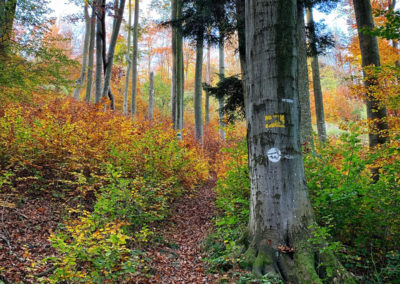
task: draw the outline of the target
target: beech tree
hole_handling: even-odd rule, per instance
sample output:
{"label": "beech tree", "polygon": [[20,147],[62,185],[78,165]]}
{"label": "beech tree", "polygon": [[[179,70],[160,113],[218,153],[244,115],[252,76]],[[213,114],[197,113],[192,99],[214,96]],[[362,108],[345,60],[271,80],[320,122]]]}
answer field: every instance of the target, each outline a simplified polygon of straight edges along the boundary
{"label": "beech tree", "polygon": [[128,65],[126,73],[126,78],[124,92],[123,108],[123,112],[126,116],[128,113],[128,92],[130,76],[130,72],[132,65],[132,60],[130,56],[131,34],[131,21],[132,17],[131,4],[131,0],[129,0],[128,9],[129,9],[129,13],[128,28],[127,26],[128,31],[127,46],[127,51],[126,58]]}
{"label": "beech tree", "polygon": [[92,92],[93,73],[94,59],[94,46],[95,42],[96,22],[96,12],[94,4],[92,7],[92,14],[90,22],[90,37],[89,41],[88,60],[87,81],[85,98],[87,102],[90,102],[92,98],[91,92]]}
{"label": "beech tree", "polygon": [[329,283],[351,283],[355,282],[337,261],[331,252],[319,253],[318,248],[312,248],[307,240],[310,236],[310,226],[314,220],[305,178],[300,141],[299,110],[299,102],[297,84],[297,9],[296,0],[283,1],[265,0],[247,0],[246,5],[246,56],[247,76],[246,80],[248,101],[247,108],[248,147],[250,178],[251,183],[249,231],[248,236],[249,246],[245,256],[248,264],[259,275],[267,273],[280,275],[287,283],[323,283],[316,269],[314,256],[317,255],[332,273],[327,278]]}
{"label": "beech tree", "polygon": [[138,46],[138,42],[139,14],[139,0],[135,0],[134,22],[133,33],[133,46],[132,67],[132,79],[131,100],[131,115],[135,115],[136,113],[136,108],[137,86],[137,68]]}

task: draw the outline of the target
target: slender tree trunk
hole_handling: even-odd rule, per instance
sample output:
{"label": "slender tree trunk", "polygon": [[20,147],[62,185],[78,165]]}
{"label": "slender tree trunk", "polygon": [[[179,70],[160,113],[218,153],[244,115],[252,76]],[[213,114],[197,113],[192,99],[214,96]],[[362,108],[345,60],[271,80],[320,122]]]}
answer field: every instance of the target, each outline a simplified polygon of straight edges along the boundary
{"label": "slender tree trunk", "polygon": [[307,6],[306,11],[307,24],[310,31],[310,42],[312,55],[311,58],[311,63],[313,83],[313,87],[315,103],[316,114],[317,122],[317,128],[319,140],[322,142],[326,142],[327,135],[326,134],[326,128],[324,115],[323,98],[321,85],[320,78],[319,65],[316,45],[315,24],[313,18],[312,8]]}
{"label": "slender tree trunk", "polygon": [[[299,103],[297,87],[297,9],[296,0],[283,1],[269,0],[247,0],[246,5],[246,40],[247,84],[248,104],[247,108],[248,126],[249,165],[251,186],[249,232],[249,248],[246,253],[245,257],[255,273],[261,275],[267,273],[281,275],[286,283],[323,283],[315,271],[314,252],[307,241],[310,235],[308,227],[313,223],[313,215],[305,179],[300,141],[299,110]],[[347,275],[340,266],[332,264],[332,270],[336,280],[329,279],[330,283],[346,283]],[[282,247],[291,248],[296,251],[284,253]]]}
{"label": "slender tree trunk", "polygon": [[151,120],[153,119],[154,105],[154,73],[152,72],[150,72],[149,83],[149,96],[148,113],[148,119]]}
{"label": "slender tree trunk", "polygon": [[88,3],[85,3],[84,6],[85,29],[83,52],[82,65],[80,77],[76,82],[76,86],[74,90],[73,95],[74,99],[78,100],[80,95],[81,90],[85,82],[87,71],[87,67],[88,55],[89,47],[91,20],[89,14],[88,7]]}
{"label": "slender tree trunk", "polygon": [[125,6],[125,0],[115,0],[115,6],[114,4],[116,14],[114,18],[113,24],[113,28],[109,45],[107,56],[106,66],[104,78],[103,92],[103,96],[106,96],[108,93],[111,103],[111,109],[113,110],[115,109],[114,102],[114,98],[111,92],[110,87],[111,78],[115,49],[120,28],[123,19],[123,15]]}
{"label": "slender tree trunk", "polygon": [[[206,72],[206,82],[209,86],[211,83],[211,48],[210,43],[208,43],[207,52]],[[205,105],[205,121],[206,125],[208,125],[210,121],[210,113],[209,100],[210,96],[208,91],[206,92]]]}
{"label": "slender tree trunk", "polygon": [[201,143],[203,142],[203,132],[202,109],[202,78],[203,44],[203,39],[202,35],[199,35],[196,44],[196,57],[195,80],[195,87],[194,102],[195,124],[195,136],[197,140]]}
{"label": "slender tree trunk", "polygon": [[0,57],[4,57],[4,61],[8,52],[9,45],[11,40],[13,27],[16,11],[17,4],[17,0],[2,0],[0,10]]}
{"label": "slender tree trunk", "polygon": [[[372,14],[371,5],[369,0],[353,0],[356,18],[360,46],[362,59],[362,67],[373,66],[380,67],[380,59],[377,40],[375,36],[361,32],[360,30],[364,28],[373,29],[374,25]],[[386,108],[380,104],[380,100],[376,99],[372,91],[368,91],[366,95],[367,117],[370,122],[369,131],[369,146],[372,148],[380,144],[383,144],[387,142],[388,129]],[[368,78],[365,82],[365,87],[369,90],[373,89],[373,86],[378,84],[376,78]]]}
{"label": "slender tree trunk", "polygon": [[[225,76],[225,65],[224,44],[224,36],[221,32],[219,40],[219,74],[220,80],[223,80]],[[219,115],[219,128],[220,126],[219,132],[220,136],[224,141],[225,137],[225,132],[223,128],[224,126],[225,128],[224,116],[224,112],[223,110],[225,102],[224,98],[223,97],[218,99],[219,107],[219,111],[218,109]]]}
{"label": "slender tree trunk", "polygon": [[[177,108],[176,112],[177,116],[176,121],[178,125],[177,129],[178,129],[180,133],[180,137],[182,138],[183,121],[184,107],[184,70],[183,47],[183,34],[182,27],[181,25],[177,27],[176,41],[177,55],[177,71],[176,75],[177,75],[176,79],[177,91]],[[177,0],[177,19],[183,18],[182,17],[183,0]]]}
{"label": "slender tree trunk", "polygon": [[96,64],[95,87],[95,103],[99,103],[101,99],[102,93],[102,84],[103,62],[103,35],[102,18],[104,18],[105,14],[104,0],[96,0],[96,24],[97,28],[96,33]]}
{"label": "slender tree trunk", "polygon": [[133,48],[132,69],[132,80],[131,101],[131,116],[136,115],[137,107],[136,103],[137,95],[137,69],[138,47],[138,38],[139,16],[139,0],[135,0],[134,22],[133,41]]}
{"label": "slender tree trunk", "polygon": [[302,144],[307,144],[307,147],[313,148],[312,127],[310,104],[309,81],[308,76],[307,57],[306,38],[304,16],[304,6],[302,2],[298,0],[298,16],[297,23],[298,45],[298,90],[299,94],[300,114],[300,136]]}
{"label": "slender tree trunk", "polygon": [[129,88],[130,72],[132,64],[132,60],[130,57],[131,33],[132,18],[131,1],[133,0],[129,0],[129,5],[128,3],[129,9],[128,32],[127,47],[127,53],[126,57],[128,65],[127,67],[126,76],[125,86],[124,91],[123,112],[126,116],[128,113],[128,94]]}
{"label": "slender tree trunk", "polygon": [[[177,38],[177,26],[173,24],[172,29],[172,40],[171,44],[172,52],[172,68],[171,91],[171,116],[174,129],[178,129],[177,120],[177,65],[177,44],[176,46]],[[174,21],[177,19],[177,1],[179,0],[171,0],[171,7],[172,5],[171,14],[171,20]]]}
{"label": "slender tree trunk", "polygon": [[[236,11],[238,36],[239,54],[241,70],[241,76],[243,87],[243,95],[244,99],[245,111],[247,108],[246,82],[247,75],[246,74],[246,46],[245,23],[245,0],[236,0]],[[246,116],[247,118],[247,113]]]}
{"label": "slender tree trunk", "polygon": [[88,59],[87,81],[86,89],[86,93],[85,100],[88,102],[90,102],[92,98],[91,96],[92,92],[93,73],[94,57],[94,45],[95,41],[96,23],[96,13],[95,4],[93,4],[92,9],[92,14],[90,22],[90,38],[89,42]]}

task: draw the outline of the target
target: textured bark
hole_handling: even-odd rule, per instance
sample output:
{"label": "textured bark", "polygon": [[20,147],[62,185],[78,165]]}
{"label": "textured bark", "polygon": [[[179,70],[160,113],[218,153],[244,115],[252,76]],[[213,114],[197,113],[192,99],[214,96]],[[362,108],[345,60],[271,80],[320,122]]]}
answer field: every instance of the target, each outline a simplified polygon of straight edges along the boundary
{"label": "textured bark", "polygon": [[131,101],[131,115],[135,115],[137,110],[136,111],[137,84],[137,68],[138,46],[138,38],[139,16],[139,0],[135,0],[134,22],[133,47],[132,69],[132,80]]}
{"label": "textured bark", "polygon": [[301,113],[300,122],[300,135],[302,144],[306,144],[313,149],[312,126],[310,104],[309,82],[308,77],[307,59],[306,40],[305,28],[304,15],[304,6],[299,2],[298,9],[297,29],[298,39],[298,89],[299,95],[300,115]]}
{"label": "textured bark", "polygon": [[150,72],[149,81],[149,96],[148,113],[148,119],[152,120],[153,119],[154,105],[154,73],[152,72]]}
{"label": "textured bark", "polygon": [[129,0],[128,9],[129,9],[128,30],[127,49],[127,53],[126,57],[128,65],[127,67],[126,76],[125,86],[124,91],[123,112],[126,116],[128,113],[128,100],[129,102],[128,95],[129,88],[130,72],[132,64],[132,60],[130,57],[131,34],[132,18],[131,4],[131,0]]}
{"label": "textured bark", "polygon": [[92,10],[92,14],[90,24],[90,34],[88,56],[88,61],[87,80],[86,91],[85,100],[89,103],[92,99],[92,88],[93,76],[94,54],[95,33],[96,31],[96,16],[95,5],[93,5]]}
{"label": "textured bark", "polygon": [[[353,0],[356,18],[360,46],[362,59],[362,67],[371,66],[380,66],[380,60],[377,39],[375,36],[361,32],[360,30],[364,28],[373,29],[374,25],[372,14],[371,5],[369,0]],[[379,101],[374,97],[373,93],[367,93],[366,96],[367,116],[370,121],[369,136],[369,145],[371,148],[377,145],[386,143],[387,139],[388,129],[386,108],[381,106]],[[369,89],[378,83],[374,78],[370,78],[365,81],[365,87]]]}
{"label": "textured bark", "polygon": [[[176,44],[177,38],[176,39],[177,33],[177,27],[173,25],[172,30],[171,46],[172,52],[172,67],[171,90],[171,116],[174,129],[177,129],[177,84],[176,80],[177,76],[177,48]],[[175,22],[177,15],[177,0],[171,0],[171,20]]]}
{"label": "textured bark", "polygon": [[[206,82],[209,86],[211,82],[211,57],[210,53],[211,49],[210,43],[209,43],[207,48],[207,52],[206,71]],[[208,125],[210,121],[210,114],[209,99],[210,97],[209,92],[206,92],[205,105],[205,124]]]}
{"label": "textured bark", "polygon": [[4,61],[7,54],[10,42],[11,41],[13,25],[15,17],[17,4],[17,0],[1,0],[0,15],[0,55]]}
{"label": "textured bark", "polygon": [[197,140],[201,143],[203,142],[203,133],[202,110],[202,72],[203,50],[203,40],[202,36],[199,36],[196,42],[196,56],[195,79],[195,86],[194,103],[195,125],[195,136]]}
{"label": "textured bark", "polygon": [[[220,80],[224,79],[225,75],[225,64],[224,43],[224,38],[223,34],[220,35],[219,44],[219,72]],[[218,111],[219,115],[219,128],[220,126],[219,132],[220,136],[224,141],[225,137],[225,132],[223,128],[224,127],[225,127],[224,117],[224,113],[223,109],[225,102],[224,98],[223,97],[218,99],[219,107]]]}
{"label": "textured bark", "polygon": [[102,84],[103,62],[103,32],[102,19],[104,18],[105,14],[104,0],[97,0],[95,5],[96,11],[96,64],[95,87],[95,103],[99,103],[101,99],[102,93]]}
{"label": "textured bark", "polygon": [[[279,274],[287,283],[322,283],[315,269],[314,252],[309,246],[307,240],[310,234],[308,228],[313,221],[313,215],[305,179],[300,142],[299,107],[297,84],[297,9],[296,0],[283,1],[271,0],[247,0],[246,5],[246,49],[248,106],[247,104],[249,164],[251,186],[249,232],[249,248],[245,255],[256,274]],[[336,280],[329,283],[347,283],[347,276],[341,276],[342,270],[337,266],[333,267]],[[279,245],[297,249],[292,255],[279,251]]]}
{"label": "textured bark", "polygon": [[76,82],[76,86],[74,90],[73,95],[74,99],[78,100],[80,95],[81,90],[85,82],[86,77],[87,73],[87,64],[88,58],[89,44],[91,28],[91,20],[89,14],[88,8],[88,3],[85,3],[84,6],[85,29],[84,43],[83,50],[82,65],[80,77]]}
{"label": "textured bark", "polygon": [[310,32],[310,43],[312,55],[311,58],[311,63],[313,86],[313,90],[315,102],[316,115],[317,121],[317,129],[319,140],[322,142],[326,142],[327,135],[326,134],[326,128],[324,114],[323,97],[321,84],[320,79],[319,65],[316,45],[315,24],[313,18],[312,8],[307,7],[306,10],[307,25],[308,25]]}
{"label": "textured bark", "polygon": [[[178,125],[177,129],[180,131],[183,129],[183,124],[184,102],[184,71],[183,48],[183,34],[182,27],[178,25],[177,30],[176,38],[177,58],[177,63],[176,61],[177,67],[176,79],[177,91],[177,108],[176,112],[177,116],[176,121]],[[183,0],[177,0],[177,17],[179,20],[182,16]],[[179,136],[182,137],[182,135]]]}
{"label": "textured bark", "polygon": [[[122,22],[125,5],[125,0],[115,0],[114,10],[115,14],[113,22],[113,28],[107,54],[106,69],[105,67],[104,77],[103,92],[103,96],[106,96],[108,93],[111,103],[111,109],[113,110],[115,109],[114,102],[114,98],[111,92],[110,87],[111,77],[114,57],[115,49],[120,28]],[[104,45],[105,47],[105,42]]]}

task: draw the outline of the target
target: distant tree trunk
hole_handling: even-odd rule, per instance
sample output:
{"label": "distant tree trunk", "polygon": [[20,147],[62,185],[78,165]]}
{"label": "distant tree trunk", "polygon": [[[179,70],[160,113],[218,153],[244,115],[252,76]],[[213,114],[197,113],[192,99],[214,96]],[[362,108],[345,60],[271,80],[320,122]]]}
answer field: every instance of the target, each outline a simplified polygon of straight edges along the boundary
{"label": "distant tree trunk", "polygon": [[[177,44],[176,46],[177,38],[177,28],[176,24],[172,26],[172,40],[171,44],[172,52],[172,67],[171,90],[171,116],[174,129],[178,129],[177,120]],[[174,21],[177,19],[177,1],[179,0],[171,0],[171,7],[172,5],[171,14],[171,20]]]}
{"label": "distant tree trunk", "polygon": [[[225,66],[224,45],[224,36],[222,32],[221,33],[219,39],[219,74],[220,80],[223,80],[225,76]],[[218,109],[219,115],[219,123],[220,128],[219,130],[220,136],[224,141],[225,137],[225,133],[223,127],[225,127],[224,117],[224,113],[223,108],[225,103],[223,97],[222,97],[218,99],[219,105],[219,111]]]}
{"label": "distant tree trunk", "polygon": [[89,42],[88,59],[87,82],[86,88],[86,92],[85,101],[90,102],[92,98],[91,96],[92,90],[93,73],[94,57],[94,45],[95,41],[96,21],[96,13],[95,4],[93,4],[92,9],[92,14],[90,22],[90,38]]}
{"label": "distant tree trunk", "polygon": [[16,11],[17,4],[17,0],[2,0],[0,3],[1,4],[0,11],[0,57],[4,58],[1,60],[5,60],[8,50],[12,35],[13,24],[14,22]]}
{"label": "distant tree trunk", "polygon": [[304,6],[301,1],[298,1],[298,14],[297,23],[298,45],[298,89],[299,93],[300,115],[300,135],[302,144],[307,144],[309,148],[313,148],[312,127],[310,104],[309,82],[308,75],[307,59],[306,36],[305,32],[304,11]]}
{"label": "distant tree trunk", "polygon": [[130,72],[132,64],[132,60],[130,57],[131,33],[132,17],[131,4],[131,0],[129,0],[129,5],[128,3],[129,9],[128,32],[127,47],[127,53],[126,57],[128,65],[126,73],[126,78],[124,92],[123,111],[123,112],[126,116],[128,113],[128,101],[129,101],[128,97],[128,93],[130,76]]}
{"label": "distant tree trunk", "polygon": [[203,44],[203,36],[199,35],[196,42],[196,56],[195,79],[195,87],[194,102],[195,124],[195,136],[197,140],[201,143],[203,142],[203,133],[202,110],[202,78]]}
{"label": "distant tree trunk", "polygon": [[[210,43],[208,43],[207,52],[206,71],[206,82],[209,86],[211,82],[211,54],[210,56],[211,48]],[[208,125],[210,121],[210,115],[209,98],[210,96],[208,91],[206,91],[205,106],[205,121],[206,125]]]}
{"label": "distant tree trunk", "polygon": [[236,10],[238,38],[239,52],[241,71],[241,75],[243,86],[243,91],[245,110],[247,110],[247,106],[246,83],[246,77],[247,79],[246,70],[246,46],[245,23],[245,0],[236,0]]}
{"label": "distant tree trunk", "polygon": [[[394,10],[396,6],[396,0],[389,0],[390,4],[389,2],[389,9],[390,9]],[[393,38],[392,43],[393,49],[394,47],[397,51],[398,45],[398,40],[394,39]],[[397,65],[399,61],[400,60],[396,60]]]}
{"label": "distant tree trunk", "polygon": [[[305,179],[300,141],[299,106],[297,87],[297,9],[296,0],[283,1],[269,0],[247,0],[246,5],[246,46],[248,110],[247,116],[250,182],[251,180],[249,235],[249,247],[244,258],[256,274],[280,275],[286,283],[323,283],[316,271],[314,256],[319,250],[313,250],[307,240],[310,236],[309,226],[313,223],[313,214]],[[355,283],[348,279],[348,275],[336,261],[330,252],[332,262],[326,262],[333,276],[326,283]],[[293,251],[284,253],[285,248]]]}
{"label": "distant tree trunk", "polygon": [[111,103],[111,109],[114,110],[115,108],[114,101],[114,97],[111,92],[110,86],[111,78],[115,49],[120,28],[123,19],[123,15],[125,6],[125,0],[115,0],[114,10],[115,16],[113,22],[113,28],[109,45],[107,56],[106,67],[104,76],[103,95],[104,96],[108,95],[110,99]]}
{"label": "distant tree trunk", "polygon": [[80,95],[81,90],[85,82],[87,71],[87,65],[89,46],[90,35],[91,25],[91,20],[89,14],[88,8],[89,4],[85,2],[84,7],[85,29],[83,52],[82,65],[80,77],[76,82],[76,86],[74,90],[73,95],[74,99],[78,100]]}
{"label": "distant tree trunk", "polygon": [[306,11],[307,24],[310,32],[310,43],[312,55],[311,58],[311,63],[313,83],[313,87],[315,103],[316,114],[317,122],[317,128],[319,140],[322,142],[326,142],[327,135],[326,134],[326,128],[324,114],[323,98],[321,85],[320,78],[319,65],[316,45],[315,24],[313,18],[312,8],[307,6]]}
{"label": "distant tree trunk", "polygon": [[[182,138],[183,121],[184,107],[184,71],[183,48],[183,35],[182,26],[180,25],[177,29],[176,39],[177,57],[177,75],[176,79],[177,91],[177,107],[176,114],[177,112],[177,117],[176,121],[178,125],[177,129],[180,131],[180,137]],[[177,0],[177,19],[183,18],[182,17],[183,0]]]}
{"label": "distant tree trunk", "polygon": [[99,103],[101,99],[102,93],[102,84],[103,62],[103,49],[106,47],[103,47],[103,33],[102,20],[105,16],[105,0],[97,0],[95,5],[96,11],[96,18],[97,16],[96,25],[97,29],[96,30],[96,64],[95,87],[95,103]]}
{"label": "distant tree trunk", "polygon": [[131,101],[131,116],[136,115],[137,107],[136,103],[137,97],[137,68],[138,46],[138,38],[139,16],[139,0],[135,0],[134,22],[133,41],[133,48],[132,69],[132,80]]}
{"label": "distant tree trunk", "polygon": [[[356,18],[360,46],[362,59],[362,67],[371,66],[380,67],[380,59],[377,40],[376,36],[375,36],[361,32],[362,28],[374,29],[374,24],[372,14],[371,5],[369,0],[353,0]],[[387,139],[388,129],[386,108],[380,105],[380,101],[375,98],[374,94],[369,90],[366,95],[367,117],[370,122],[369,133],[369,146],[372,148],[377,145],[386,143]],[[370,90],[374,86],[378,84],[376,78],[368,78],[365,82],[365,87]]]}
{"label": "distant tree trunk", "polygon": [[148,113],[148,119],[151,120],[153,119],[154,105],[154,73],[152,72],[150,72],[149,83],[149,96]]}

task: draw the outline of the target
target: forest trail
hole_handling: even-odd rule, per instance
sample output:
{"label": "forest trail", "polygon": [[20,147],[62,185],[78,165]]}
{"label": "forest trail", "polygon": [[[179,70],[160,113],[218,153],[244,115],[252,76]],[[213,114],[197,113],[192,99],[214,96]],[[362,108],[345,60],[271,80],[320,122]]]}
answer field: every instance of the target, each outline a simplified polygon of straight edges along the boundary
{"label": "forest trail", "polygon": [[159,228],[165,244],[154,248],[152,254],[155,258],[152,264],[156,271],[154,276],[150,279],[148,283],[215,283],[218,276],[211,274],[206,274],[205,264],[202,260],[202,251],[201,246],[213,224],[212,218],[215,216],[215,208],[214,204],[215,196],[214,189],[216,178],[212,176],[203,186],[193,192],[186,193],[176,203],[169,221],[166,228]]}

